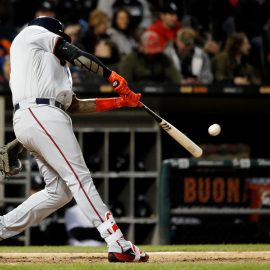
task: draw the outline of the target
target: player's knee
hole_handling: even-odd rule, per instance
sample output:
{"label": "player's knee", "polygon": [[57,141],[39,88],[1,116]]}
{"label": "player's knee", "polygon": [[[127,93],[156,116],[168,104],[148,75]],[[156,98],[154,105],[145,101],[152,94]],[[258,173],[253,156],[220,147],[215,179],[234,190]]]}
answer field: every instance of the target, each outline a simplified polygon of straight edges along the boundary
{"label": "player's knee", "polygon": [[71,201],[73,197],[71,192],[67,189],[58,190],[57,192],[49,190],[51,189],[45,189],[45,190],[50,199],[59,205],[62,206],[66,204]]}
{"label": "player's knee", "polygon": [[58,198],[59,204],[64,205],[71,201],[73,197],[71,193],[72,192],[65,192],[61,194],[58,194]]}
{"label": "player's knee", "polygon": [[71,192],[67,192],[69,193],[65,193],[63,196],[63,202],[65,202],[65,204],[70,202],[73,198],[73,196]]}

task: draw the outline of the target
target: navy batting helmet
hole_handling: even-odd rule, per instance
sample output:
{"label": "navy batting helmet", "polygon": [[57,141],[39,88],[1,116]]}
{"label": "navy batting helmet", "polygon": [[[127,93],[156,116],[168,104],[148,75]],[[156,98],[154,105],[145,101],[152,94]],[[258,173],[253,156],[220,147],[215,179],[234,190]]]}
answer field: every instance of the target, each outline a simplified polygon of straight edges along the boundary
{"label": "navy batting helmet", "polygon": [[29,22],[28,26],[35,25],[43,27],[49,31],[54,33],[62,37],[63,37],[63,39],[69,42],[71,42],[71,37],[68,35],[64,33],[64,25],[58,20],[54,18],[50,17],[42,16],[43,17],[38,17]]}

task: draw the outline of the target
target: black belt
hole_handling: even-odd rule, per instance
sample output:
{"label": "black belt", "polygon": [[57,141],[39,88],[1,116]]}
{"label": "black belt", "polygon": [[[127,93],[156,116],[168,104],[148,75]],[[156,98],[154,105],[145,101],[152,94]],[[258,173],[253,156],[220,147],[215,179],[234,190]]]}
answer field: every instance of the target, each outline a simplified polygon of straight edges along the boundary
{"label": "black belt", "polygon": [[[64,105],[57,101],[54,101],[54,104],[51,103],[51,99],[47,98],[36,98],[35,103],[38,104],[52,105],[59,108],[64,110]],[[15,104],[14,108],[14,112],[18,110],[19,108],[20,110],[20,104],[18,103],[16,104]]]}

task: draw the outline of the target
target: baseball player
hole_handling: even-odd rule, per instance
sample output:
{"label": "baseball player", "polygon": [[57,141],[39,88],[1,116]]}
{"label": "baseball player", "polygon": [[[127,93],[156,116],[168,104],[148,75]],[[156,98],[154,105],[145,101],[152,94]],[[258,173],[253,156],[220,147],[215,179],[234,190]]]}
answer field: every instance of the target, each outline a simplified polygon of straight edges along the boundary
{"label": "baseball player", "polygon": [[[126,80],[118,74],[107,67],[94,56],[81,50],[70,43],[70,37],[64,33],[63,24],[56,19],[49,17],[39,17],[31,21],[28,26],[17,35],[12,44],[10,53],[11,59],[11,68],[10,85],[14,109],[13,125],[17,140],[28,150],[32,152],[35,157],[46,185],[43,190],[34,194],[16,208],[7,214],[0,217],[0,237],[3,239],[14,236],[34,224],[38,223],[53,212],[65,205],[74,197],[80,208],[89,220],[93,223],[108,246],[108,261],[115,262],[147,261],[149,256],[130,242],[126,240],[107,207],[103,202],[94,185],[89,171],[86,165],[79,145],[73,132],[71,119],[67,113],[85,113],[100,112],[126,106],[131,107],[140,107],[140,94],[136,94],[129,89]],[[72,90],[72,81],[70,71],[65,61],[94,73],[107,79],[119,96],[111,98],[78,99]]]}

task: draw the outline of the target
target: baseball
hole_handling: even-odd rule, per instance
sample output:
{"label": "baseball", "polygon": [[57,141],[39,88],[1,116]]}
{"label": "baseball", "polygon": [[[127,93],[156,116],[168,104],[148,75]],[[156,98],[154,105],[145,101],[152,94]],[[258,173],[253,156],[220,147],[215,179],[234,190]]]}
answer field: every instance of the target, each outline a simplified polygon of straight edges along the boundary
{"label": "baseball", "polygon": [[212,136],[216,136],[220,134],[221,130],[221,126],[218,124],[212,124],[208,129],[208,133]]}

